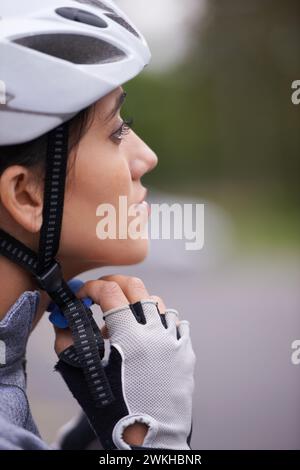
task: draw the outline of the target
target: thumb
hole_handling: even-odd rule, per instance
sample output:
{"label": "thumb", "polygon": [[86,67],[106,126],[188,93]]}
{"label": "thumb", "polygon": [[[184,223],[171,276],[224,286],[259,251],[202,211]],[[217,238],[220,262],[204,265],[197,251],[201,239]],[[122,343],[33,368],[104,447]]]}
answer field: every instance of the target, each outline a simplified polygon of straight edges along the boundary
{"label": "thumb", "polygon": [[71,332],[69,328],[63,329],[55,327],[54,326],[55,334],[55,341],[54,348],[57,355],[58,355],[66,349],[73,344],[73,340]]}

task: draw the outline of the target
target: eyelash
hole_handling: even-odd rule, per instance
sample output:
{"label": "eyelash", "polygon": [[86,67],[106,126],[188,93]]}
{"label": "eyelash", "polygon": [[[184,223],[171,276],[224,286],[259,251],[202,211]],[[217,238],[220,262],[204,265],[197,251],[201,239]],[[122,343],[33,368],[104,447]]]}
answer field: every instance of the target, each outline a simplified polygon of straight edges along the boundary
{"label": "eyelash", "polygon": [[116,139],[117,141],[117,143],[121,143],[123,139],[124,136],[129,134],[133,125],[134,120],[131,118],[127,120],[123,120],[122,124],[121,125],[118,130],[114,132],[111,137]]}

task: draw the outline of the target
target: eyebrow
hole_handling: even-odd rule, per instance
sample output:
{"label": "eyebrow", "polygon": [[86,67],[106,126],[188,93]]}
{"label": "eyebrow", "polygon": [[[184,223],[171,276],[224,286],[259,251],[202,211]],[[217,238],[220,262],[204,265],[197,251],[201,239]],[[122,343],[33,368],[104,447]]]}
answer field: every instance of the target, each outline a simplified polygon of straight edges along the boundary
{"label": "eyebrow", "polygon": [[111,112],[107,115],[104,121],[107,122],[109,121],[115,116],[122,106],[126,98],[127,94],[127,92],[123,91],[118,97],[116,100],[116,102],[114,107]]}

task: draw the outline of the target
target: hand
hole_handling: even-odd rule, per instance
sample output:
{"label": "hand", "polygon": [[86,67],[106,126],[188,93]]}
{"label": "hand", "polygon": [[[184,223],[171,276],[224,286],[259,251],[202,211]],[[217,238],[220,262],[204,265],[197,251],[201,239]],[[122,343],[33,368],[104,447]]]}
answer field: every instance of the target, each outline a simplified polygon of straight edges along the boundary
{"label": "hand", "polygon": [[[150,296],[144,286],[141,280],[137,278],[132,278],[120,275],[112,275],[108,276],[104,276],[97,281],[91,281],[81,288],[77,293],[77,298],[84,298],[89,291],[89,296],[96,303],[102,306],[102,309],[108,310],[117,306],[125,302],[126,304],[135,302],[142,298],[150,298],[158,303],[160,311],[164,314],[165,310],[164,302],[157,296]],[[147,433],[148,428],[145,424],[139,423],[135,423],[127,427],[124,432],[123,437],[126,442],[131,445],[141,445]],[[54,326],[55,332],[55,352],[58,355],[74,343],[70,329],[60,329]],[[108,332],[105,324],[101,329],[102,338],[108,339]],[[117,289],[117,295],[113,295],[113,290],[117,287],[112,284],[117,283],[121,288],[121,290]]]}
{"label": "hand", "polygon": [[[130,449],[126,442],[138,446],[142,442],[134,442],[126,435],[131,425],[144,427],[142,436],[150,447],[189,449],[187,440],[191,425],[191,410],[195,356],[190,342],[188,322],[179,322],[177,310],[166,309],[162,299],[150,295],[140,279],[117,275],[115,276],[106,276],[97,281],[88,281],[78,293],[78,297],[88,297],[101,306],[106,324],[105,336],[109,338],[111,343],[111,352],[106,370],[109,380],[116,387],[114,391],[118,404],[113,407],[102,410],[102,414],[94,425],[103,441],[109,445],[111,440],[119,449]],[[63,333],[57,343],[67,347],[71,344],[67,333]]]}
{"label": "hand", "polygon": [[[150,298],[158,303],[158,307],[161,313],[164,314],[166,309],[163,301],[160,297],[153,295],[149,295],[142,281],[138,278],[130,277],[122,275],[107,275],[102,277],[95,281],[88,281],[76,294],[77,297],[81,299],[87,296],[87,293],[90,292],[89,297],[97,304],[101,306],[103,311],[122,305],[122,302],[127,305],[130,303],[134,303],[144,296],[144,298]],[[69,329],[61,329],[54,326],[55,334],[55,343],[54,348],[57,355],[73,344],[73,340],[71,332]],[[105,324],[101,329],[102,338],[108,339],[108,332]],[[112,283],[118,284],[121,290],[116,286]]]}

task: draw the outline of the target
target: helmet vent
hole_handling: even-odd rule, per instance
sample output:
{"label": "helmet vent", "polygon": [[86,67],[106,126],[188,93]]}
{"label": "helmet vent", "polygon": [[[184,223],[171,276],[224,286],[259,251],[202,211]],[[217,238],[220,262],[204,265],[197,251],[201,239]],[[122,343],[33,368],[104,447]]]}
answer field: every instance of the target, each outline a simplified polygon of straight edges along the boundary
{"label": "helmet vent", "polygon": [[73,21],[93,26],[101,28],[105,28],[108,26],[106,22],[98,16],[86,11],[74,8],[65,7],[63,8],[59,8],[54,11],[62,17],[67,19]]}
{"label": "helmet vent", "polygon": [[105,13],[105,15],[117,23],[122,26],[127,30],[133,34],[137,37],[140,38],[140,36],[134,28],[123,18],[116,14]]}
{"label": "helmet vent", "polygon": [[103,2],[99,0],[74,0],[79,3],[89,5],[112,13],[116,13],[115,12],[110,6],[108,6]]}
{"label": "helmet vent", "polygon": [[90,36],[77,34],[56,33],[54,34],[41,34],[26,36],[13,40],[14,43],[57,58],[77,64],[94,64],[116,62],[122,60],[126,55],[122,50],[111,44],[101,39]]}

